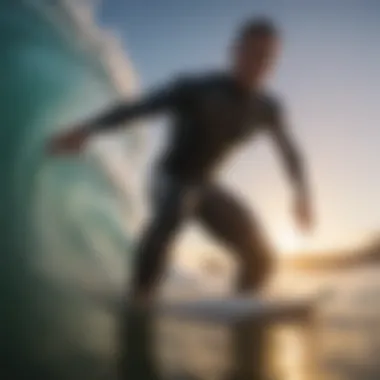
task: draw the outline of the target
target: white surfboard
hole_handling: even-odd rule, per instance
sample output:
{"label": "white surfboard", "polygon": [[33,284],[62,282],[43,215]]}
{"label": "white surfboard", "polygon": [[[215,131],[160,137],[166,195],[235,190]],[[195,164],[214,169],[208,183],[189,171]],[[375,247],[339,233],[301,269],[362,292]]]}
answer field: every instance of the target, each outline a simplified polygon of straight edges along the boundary
{"label": "white surfboard", "polygon": [[[278,323],[305,320],[309,318],[313,315],[318,303],[319,294],[294,297],[282,298],[255,296],[201,297],[196,299],[186,300],[158,300],[151,305],[154,314],[158,315],[182,318],[191,320],[208,321],[230,324],[245,321],[253,321],[269,323]],[[101,296],[97,294],[96,298],[97,302],[103,303],[113,310],[120,310],[123,306],[128,308],[128,301],[126,302],[120,297]]]}
{"label": "white surfboard", "polygon": [[210,320],[215,322],[228,323],[234,323],[246,320],[269,323],[282,322],[304,319],[311,317],[316,305],[316,300],[312,297],[293,298],[277,300],[254,297],[235,297],[221,298],[204,298],[190,301],[162,302],[157,304],[157,310],[159,314],[178,317],[195,320]]}

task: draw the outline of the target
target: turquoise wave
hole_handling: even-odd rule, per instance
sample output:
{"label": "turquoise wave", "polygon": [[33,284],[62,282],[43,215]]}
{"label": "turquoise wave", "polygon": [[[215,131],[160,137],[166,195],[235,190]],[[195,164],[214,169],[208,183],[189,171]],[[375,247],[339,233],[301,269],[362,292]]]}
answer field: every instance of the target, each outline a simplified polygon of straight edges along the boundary
{"label": "turquoise wave", "polygon": [[81,379],[99,378],[99,374],[109,369],[114,358],[114,315],[93,300],[88,293],[92,291],[114,291],[122,286],[131,244],[131,233],[128,229],[131,215],[128,207],[136,200],[125,199],[121,206],[117,192],[102,169],[98,158],[92,154],[68,159],[46,157],[43,148],[47,138],[64,126],[110,103],[118,94],[106,70],[84,42],[80,48],[75,29],[58,27],[54,20],[61,20],[64,24],[69,22],[68,15],[53,6],[58,2],[43,2],[39,7],[31,1],[1,0],[0,5],[1,50],[0,75],[0,131],[1,157],[0,164],[1,184],[0,188],[1,296],[1,349],[6,365],[1,367],[5,375],[23,376],[27,372],[27,378]]}

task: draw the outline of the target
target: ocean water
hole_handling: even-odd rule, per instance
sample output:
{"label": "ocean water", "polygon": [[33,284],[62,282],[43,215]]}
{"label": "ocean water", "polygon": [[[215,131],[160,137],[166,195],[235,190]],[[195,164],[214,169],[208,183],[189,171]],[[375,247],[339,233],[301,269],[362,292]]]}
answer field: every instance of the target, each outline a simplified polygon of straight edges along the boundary
{"label": "ocean water", "polygon": [[[324,273],[303,272],[290,270],[282,271],[274,278],[273,291],[278,297],[291,298],[298,294],[317,296],[314,320],[310,325],[295,324],[290,326],[266,326],[264,330],[267,337],[263,360],[264,375],[258,380],[376,380],[380,378],[380,367],[378,360],[380,353],[380,267],[375,265],[371,267],[356,268],[348,271]],[[208,323],[204,324],[189,323],[189,321],[162,320],[157,329],[157,358],[162,372],[168,375],[174,375],[180,373],[189,373],[199,379],[229,379],[235,364],[235,359],[232,347],[232,332],[226,326]]]}
{"label": "ocean water", "polygon": [[[92,301],[88,293],[95,290],[114,291],[122,288],[129,262],[134,213],[133,205],[137,203],[137,195],[120,197],[120,190],[111,179],[110,172],[104,169],[109,163],[101,143],[94,142],[81,157],[65,158],[48,158],[43,150],[46,139],[59,130],[120,98],[120,89],[115,86],[109,71],[99,57],[99,47],[70,11],[71,7],[84,2],[1,0],[0,6],[1,49],[0,76],[0,108],[0,171],[1,175],[0,198],[0,240],[1,248],[0,303],[2,378],[36,378],[73,379],[98,378],[109,367],[114,356],[113,347],[114,314]],[[123,152],[125,160],[137,167],[138,139],[132,132],[112,146]]]}

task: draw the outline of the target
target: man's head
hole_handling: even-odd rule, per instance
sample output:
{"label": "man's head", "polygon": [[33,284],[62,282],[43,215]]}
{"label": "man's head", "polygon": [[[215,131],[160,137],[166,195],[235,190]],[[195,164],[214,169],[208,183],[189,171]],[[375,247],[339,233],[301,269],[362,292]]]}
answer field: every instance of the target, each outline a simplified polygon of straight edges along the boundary
{"label": "man's head", "polygon": [[278,52],[279,44],[279,33],[273,23],[267,19],[262,18],[250,20],[243,25],[239,31],[234,47],[233,56],[233,68],[240,81],[244,82],[245,85],[252,86],[259,84],[263,81],[270,70]]}

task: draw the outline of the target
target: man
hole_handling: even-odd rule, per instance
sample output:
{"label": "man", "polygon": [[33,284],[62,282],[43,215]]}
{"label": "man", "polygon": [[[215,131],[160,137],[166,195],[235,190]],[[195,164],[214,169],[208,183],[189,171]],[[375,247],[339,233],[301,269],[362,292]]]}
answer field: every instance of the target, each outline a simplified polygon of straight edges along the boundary
{"label": "man", "polygon": [[238,287],[240,291],[258,290],[271,273],[272,261],[272,252],[257,223],[249,214],[242,202],[218,185],[215,176],[216,170],[231,151],[248,138],[262,132],[269,134],[280,151],[295,192],[295,218],[300,227],[305,229],[311,226],[312,221],[309,194],[301,159],[285,123],[281,106],[265,89],[265,82],[276,58],[280,46],[280,38],[276,29],[270,21],[259,19],[250,21],[242,27],[233,46],[231,65],[225,73],[214,73],[201,76],[190,75],[182,77],[135,103],[122,104],[54,139],[50,146],[51,151],[57,153],[70,153],[78,151],[90,136],[120,126],[121,123],[155,113],[168,113],[173,119],[169,143],[157,166],[155,186],[152,193],[153,207],[152,217],[146,227],[137,248],[137,264],[132,288],[134,299],[144,302],[150,298],[165,267],[170,246],[184,221],[189,217],[196,218],[212,235],[230,247],[241,263],[241,273]]}

